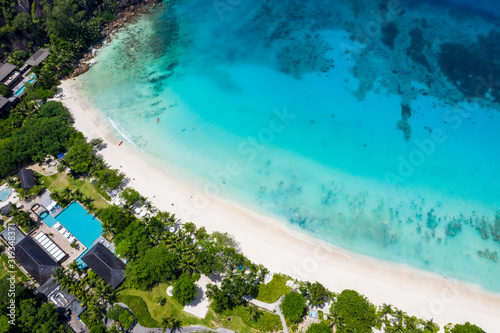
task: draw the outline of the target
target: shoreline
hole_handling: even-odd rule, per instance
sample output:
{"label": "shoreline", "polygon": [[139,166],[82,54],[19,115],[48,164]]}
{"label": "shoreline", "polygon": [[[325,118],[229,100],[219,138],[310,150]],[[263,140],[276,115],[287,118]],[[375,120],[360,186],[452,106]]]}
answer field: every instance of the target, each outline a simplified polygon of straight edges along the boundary
{"label": "shoreline", "polygon": [[283,224],[227,201],[216,198],[207,198],[199,191],[178,180],[168,172],[168,163],[148,154],[126,141],[120,146],[115,130],[101,112],[88,106],[84,97],[79,93],[80,81],[72,79],[61,82],[62,94],[55,99],[62,102],[70,111],[75,121],[74,126],[88,139],[101,137],[107,145],[100,153],[111,167],[121,170],[130,180],[129,185],[145,196],[158,208],[174,213],[185,222],[192,221],[199,227],[204,225],[209,232],[216,231],[227,232],[235,238],[244,254],[252,261],[263,264],[271,271],[284,273],[299,279],[320,282],[331,291],[339,292],[345,289],[353,289],[365,295],[374,305],[391,304],[412,315],[427,319],[431,318],[442,327],[448,323],[463,323],[468,321],[481,327],[488,332],[494,332],[500,311],[500,295],[473,284],[441,276],[406,265],[389,262],[353,253],[330,245],[288,228]]}

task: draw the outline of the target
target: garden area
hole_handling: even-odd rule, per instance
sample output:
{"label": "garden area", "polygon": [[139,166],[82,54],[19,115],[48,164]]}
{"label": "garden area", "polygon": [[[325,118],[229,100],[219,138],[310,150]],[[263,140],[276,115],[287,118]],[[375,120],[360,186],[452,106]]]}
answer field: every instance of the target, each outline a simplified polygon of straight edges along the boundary
{"label": "garden area", "polygon": [[[8,257],[6,253],[2,253],[1,256],[0,278],[1,279],[5,277],[10,275],[8,267]],[[16,278],[16,282],[23,283],[27,282],[29,280],[27,276],[26,276],[16,265],[14,269]]]}
{"label": "garden area", "polygon": [[258,300],[267,303],[273,303],[277,301],[279,297],[286,294],[290,291],[290,287],[286,286],[286,282],[291,279],[289,277],[283,274],[275,274],[272,279],[268,284],[258,284],[258,296],[255,298]]}
{"label": "garden area", "polygon": [[281,323],[278,315],[259,309],[249,310],[249,308],[255,308],[251,305],[245,306],[241,305],[217,315],[210,309],[205,318],[201,319],[191,315],[183,310],[183,306],[177,302],[174,298],[166,295],[166,289],[170,285],[166,283],[162,283],[147,291],[143,291],[136,289],[123,289],[118,292],[118,301],[126,304],[132,311],[140,324],[145,327],[161,327],[161,321],[166,317],[172,316],[180,321],[181,326],[198,325],[202,325],[214,329],[218,327],[222,327],[241,332],[250,332],[254,330],[265,331],[272,331],[281,330]]}
{"label": "garden area", "polygon": [[63,173],[59,173],[49,176],[42,176],[40,179],[42,184],[53,193],[58,193],[65,196],[65,189],[69,189],[72,191],[78,190],[82,193],[83,197],[89,197],[96,209],[103,209],[110,205],[105,201],[110,199],[109,195],[101,189],[95,186],[89,181],[86,179],[82,180],[78,179],[74,179],[71,175]]}

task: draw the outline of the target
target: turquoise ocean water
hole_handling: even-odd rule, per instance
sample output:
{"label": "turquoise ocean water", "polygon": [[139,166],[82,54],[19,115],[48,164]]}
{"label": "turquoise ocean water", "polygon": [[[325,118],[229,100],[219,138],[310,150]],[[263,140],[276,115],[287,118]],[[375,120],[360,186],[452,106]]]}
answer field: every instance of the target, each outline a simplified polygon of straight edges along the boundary
{"label": "turquoise ocean water", "polygon": [[167,3],[119,33],[109,46],[102,49],[90,71],[79,78],[92,105],[103,111],[123,137],[147,152],[168,161],[187,181],[194,182],[201,191],[235,201],[258,212],[275,218],[294,229],[346,249],[476,283],[490,290],[500,292],[500,266],[496,253],[500,251],[500,146],[500,107],[495,78],[500,68],[491,55],[500,54],[496,41],[496,19],[445,5],[426,2],[342,1],[216,1],[186,0]]}

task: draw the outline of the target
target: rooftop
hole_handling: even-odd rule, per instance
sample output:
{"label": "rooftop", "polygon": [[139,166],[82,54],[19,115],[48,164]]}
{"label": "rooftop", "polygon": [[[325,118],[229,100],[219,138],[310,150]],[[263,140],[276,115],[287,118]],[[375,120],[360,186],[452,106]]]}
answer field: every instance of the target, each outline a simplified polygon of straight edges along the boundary
{"label": "rooftop", "polygon": [[9,201],[8,204],[5,206],[1,208],[0,207],[0,211],[1,215],[9,216],[12,210],[11,205],[11,204]]}
{"label": "rooftop", "polygon": [[87,264],[89,268],[93,270],[97,275],[101,277],[114,289],[120,285],[125,278],[124,274],[125,270],[125,265],[101,243],[96,243],[81,259]]}
{"label": "rooftop", "polygon": [[54,259],[47,253],[30,237],[24,237],[15,247],[15,258],[19,263],[39,284],[43,284],[49,280],[55,269],[61,267],[60,265],[56,263]]}
{"label": "rooftop", "polygon": [[16,66],[8,63],[4,63],[6,64],[2,64],[0,68],[0,81],[2,81],[8,77],[9,77],[12,72],[16,69]]}
{"label": "rooftop", "polygon": [[25,190],[29,190],[35,186],[34,174],[32,170],[30,169],[21,169],[19,173],[17,174],[21,184],[20,187]]}
{"label": "rooftop", "polygon": [[26,237],[24,233],[16,226],[13,224],[11,224],[5,227],[5,228],[0,234],[9,245],[14,246],[15,246],[20,242]]}
{"label": "rooftop", "polygon": [[49,50],[47,49],[42,49],[44,48],[40,49],[27,60],[26,63],[27,64],[31,66],[36,66],[40,64],[49,54]]}
{"label": "rooftop", "polygon": [[2,96],[0,96],[0,110],[1,110],[9,103],[9,99],[6,98]]}
{"label": "rooftop", "polygon": [[54,277],[51,277],[49,280],[35,290],[40,297],[42,295],[46,297],[48,301],[52,302],[56,307],[60,307],[66,309],[70,309],[76,316],[80,316],[84,309],[74,295],[71,295],[61,288],[57,283]]}

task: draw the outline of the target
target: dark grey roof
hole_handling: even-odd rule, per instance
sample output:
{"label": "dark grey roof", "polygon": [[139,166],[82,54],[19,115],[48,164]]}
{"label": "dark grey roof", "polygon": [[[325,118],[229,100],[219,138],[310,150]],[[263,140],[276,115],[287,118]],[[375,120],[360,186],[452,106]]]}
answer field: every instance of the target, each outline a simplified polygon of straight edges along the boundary
{"label": "dark grey roof", "polygon": [[5,227],[5,228],[0,234],[4,239],[10,246],[15,246],[26,237],[24,233],[20,230],[14,224],[10,224],[10,225]]}
{"label": "dark grey roof", "polygon": [[18,177],[20,181],[20,187],[23,189],[28,190],[34,187],[35,185],[33,170],[29,169],[21,169],[19,173],[18,172]]}
{"label": "dark grey roof", "polygon": [[27,65],[34,66],[39,65],[49,54],[49,53],[48,49],[39,49],[36,53],[31,56],[26,62]]}
{"label": "dark grey roof", "polygon": [[6,78],[15,70],[16,66],[8,63],[4,63],[6,64],[2,64],[0,68],[0,81],[2,81]]}
{"label": "dark grey roof", "polygon": [[124,279],[125,265],[101,243],[96,243],[81,259],[99,276],[114,289],[123,282]]}
{"label": "dark grey roof", "polygon": [[9,216],[12,210],[11,204],[10,201],[7,205],[1,208],[0,207],[0,212],[2,215]]}
{"label": "dark grey roof", "polygon": [[45,283],[51,276],[56,268],[62,267],[30,237],[26,237],[15,246],[15,258],[24,269],[41,285]]}
{"label": "dark grey roof", "polygon": [[6,98],[2,96],[0,96],[0,110],[4,108],[9,102],[9,99]]}
{"label": "dark grey roof", "polygon": [[73,295],[69,294],[67,291],[62,289],[56,281],[54,277],[52,277],[39,287],[36,290],[37,295],[41,297],[42,299],[44,295],[47,299],[47,301],[54,303],[56,307],[60,307],[66,309],[70,309],[77,317],[86,309],[81,306],[81,302]]}

